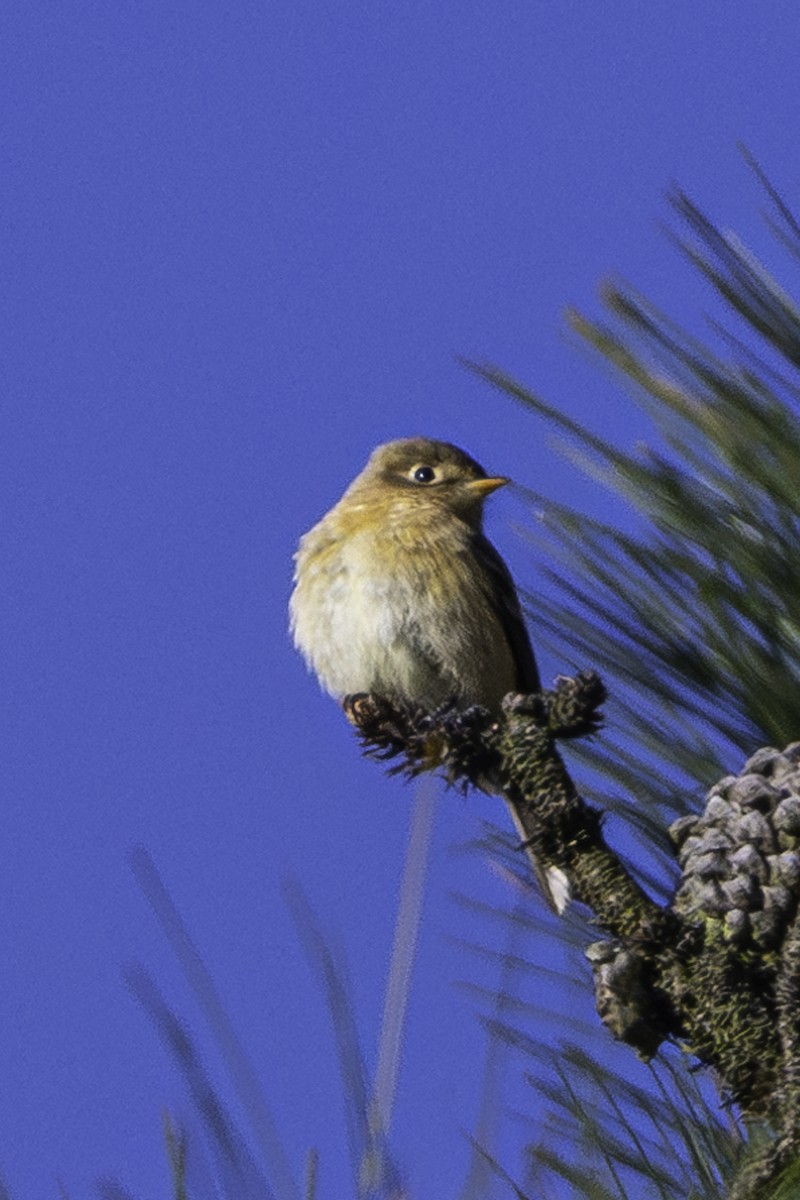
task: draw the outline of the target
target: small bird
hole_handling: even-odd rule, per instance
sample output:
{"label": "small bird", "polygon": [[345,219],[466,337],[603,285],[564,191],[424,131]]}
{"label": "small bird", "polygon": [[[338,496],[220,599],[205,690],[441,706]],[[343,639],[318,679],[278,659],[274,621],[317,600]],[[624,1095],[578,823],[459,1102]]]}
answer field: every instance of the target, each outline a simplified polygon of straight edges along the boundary
{"label": "small bird", "polygon": [[[504,562],[482,531],[483,504],[490,494],[510,481],[506,477],[491,476],[471,457],[453,444],[420,437],[393,441],[378,447],[336,505],[301,539],[296,557],[295,585],[290,604],[290,626],[295,644],[325,689],[340,700],[353,693],[371,693],[430,712],[449,702],[461,710],[477,704],[497,713],[508,692],[532,693],[540,689],[538,670],[513,581]],[[544,891],[556,908],[548,873]]]}

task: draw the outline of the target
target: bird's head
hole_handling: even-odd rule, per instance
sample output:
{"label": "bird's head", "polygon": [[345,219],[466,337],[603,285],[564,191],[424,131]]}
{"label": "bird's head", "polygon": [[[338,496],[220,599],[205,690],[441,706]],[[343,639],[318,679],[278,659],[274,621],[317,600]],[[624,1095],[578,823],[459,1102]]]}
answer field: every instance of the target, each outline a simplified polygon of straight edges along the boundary
{"label": "bird's head", "polygon": [[471,524],[480,525],[483,503],[490,494],[510,481],[505,477],[489,476],[481,465],[461,449],[450,443],[419,437],[389,442],[376,448],[363,471],[354,481],[349,490],[351,494],[374,492],[376,498],[413,505],[417,499],[428,508],[440,508],[453,512]]}

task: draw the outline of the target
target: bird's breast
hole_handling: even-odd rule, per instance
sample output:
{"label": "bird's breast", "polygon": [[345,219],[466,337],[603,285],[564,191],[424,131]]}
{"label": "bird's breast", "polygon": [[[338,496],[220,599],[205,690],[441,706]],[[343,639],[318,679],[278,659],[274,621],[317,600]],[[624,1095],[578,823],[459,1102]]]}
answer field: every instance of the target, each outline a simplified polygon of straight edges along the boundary
{"label": "bird's breast", "polygon": [[432,708],[453,698],[494,707],[514,685],[514,666],[506,639],[482,587],[478,586],[468,529],[413,528],[387,519],[379,529],[348,530],[346,536],[331,538],[329,528],[322,537],[314,530],[304,538],[297,560],[297,583],[292,600],[292,620],[295,640],[325,689],[338,697],[355,692],[373,692]]}

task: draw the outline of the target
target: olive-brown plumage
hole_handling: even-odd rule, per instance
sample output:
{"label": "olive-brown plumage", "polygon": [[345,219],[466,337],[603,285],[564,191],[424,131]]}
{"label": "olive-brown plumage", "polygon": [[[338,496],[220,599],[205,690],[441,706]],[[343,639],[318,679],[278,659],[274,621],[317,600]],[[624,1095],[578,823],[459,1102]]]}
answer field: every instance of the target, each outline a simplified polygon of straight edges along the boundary
{"label": "olive-brown plumage", "polygon": [[539,690],[538,672],[514,587],[506,565],[481,530],[484,499],[508,480],[489,476],[473,458],[451,444],[416,437],[379,446],[338,503],[301,540],[296,557],[295,587],[291,601],[291,626],[295,642],[325,689],[338,698],[357,692],[371,692],[431,710],[451,700],[461,707],[479,704],[496,711],[506,692]]}
{"label": "olive-brown plumage", "polygon": [[[539,675],[514,586],[506,565],[481,530],[484,501],[508,479],[489,476],[473,458],[450,443],[415,437],[379,446],[337,504],[302,538],[296,555],[295,587],[290,602],[290,624],[295,643],[324,688],[338,699],[357,693],[371,693],[430,712],[450,702],[463,709],[476,704],[497,712],[506,693],[539,691]],[[568,901],[567,879],[557,867],[539,864],[529,846],[529,857],[549,903],[560,912]],[[508,801],[512,817],[523,839],[526,833],[513,803]],[[482,783],[487,790],[498,790],[494,780]]]}

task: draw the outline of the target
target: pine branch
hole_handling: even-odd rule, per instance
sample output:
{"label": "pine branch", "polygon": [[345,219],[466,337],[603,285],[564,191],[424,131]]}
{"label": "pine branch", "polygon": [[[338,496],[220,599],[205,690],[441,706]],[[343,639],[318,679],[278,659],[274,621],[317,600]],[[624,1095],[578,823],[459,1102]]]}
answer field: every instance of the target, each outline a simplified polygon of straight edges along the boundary
{"label": "pine branch", "polygon": [[749,1165],[739,1199],[758,1197],[767,1169],[771,1180],[794,1156],[800,1125],[800,935],[796,919],[800,882],[800,743],[786,752],[764,751],[747,762],[741,779],[726,778],[711,792],[705,815],[680,819],[671,831],[684,877],[670,905],[659,905],[647,895],[603,837],[600,813],[580,797],[557,750],[557,740],[595,733],[605,691],[597,674],[585,671],[574,678],[559,677],[552,692],[506,698],[498,720],[482,709],[429,715],[399,710],[374,695],[347,698],[344,707],[368,754],[398,760],[391,769],[413,775],[425,770],[439,770],[450,783],[501,791],[526,835],[524,846],[544,868],[558,867],[569,883],[574,900],[590,910],[592,921],[608,938],[590,947],[599,1015],[613,1034],[649,1060],[666,1039],[674,1040],[720,1076],[725,1093],[752,1117],[767,1118],[779,1135],[771,1163]]}

